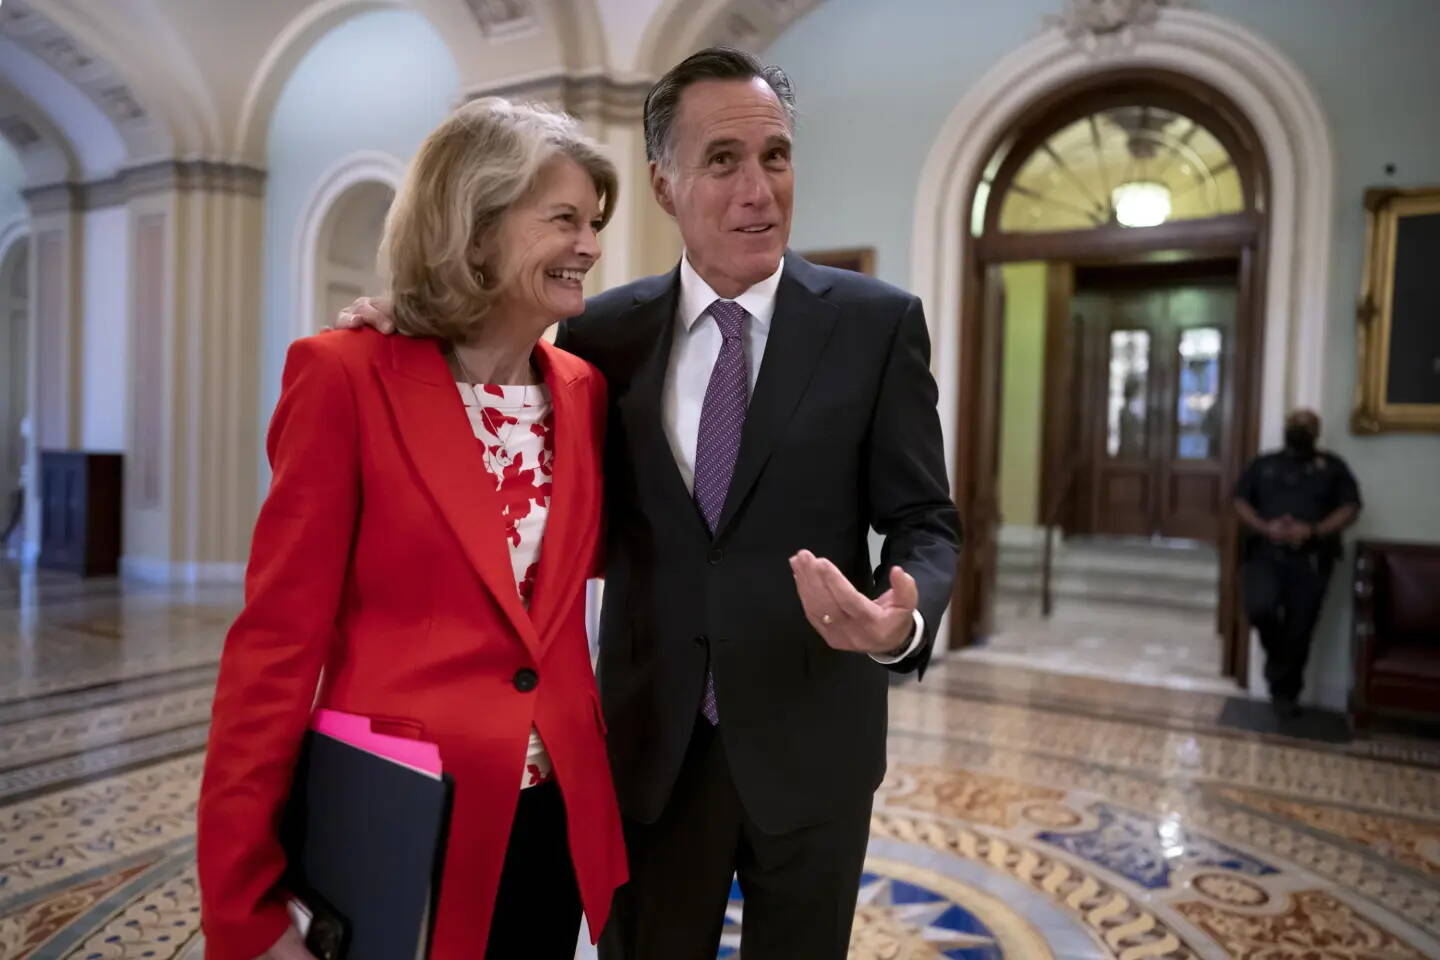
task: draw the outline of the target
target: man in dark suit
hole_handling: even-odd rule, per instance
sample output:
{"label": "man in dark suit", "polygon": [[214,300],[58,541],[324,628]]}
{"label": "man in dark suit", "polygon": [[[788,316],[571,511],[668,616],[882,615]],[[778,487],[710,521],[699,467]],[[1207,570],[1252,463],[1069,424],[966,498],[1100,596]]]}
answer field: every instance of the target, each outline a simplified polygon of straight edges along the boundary
{"label": "man in dark suit", "polygon": [[[951,590],[958,547],[957,517],[948,489],[924,317],[918,298],[861,275],[813,265],[786,250],[792,210],[792,93],[784,74],[736,51],[707,49],[662,77],[646,101],[645,126],[654,195],[678,223],[687,251],[675,271],[600,294],[557,341],[597,365],[609,380],[613,404],[607,457],[609,544],[599,672],[613,768],[627,828],[631,873],[601,945],[606,960],[696,960],[715,957],[733,874],[746,897],[741,952],[748,960],[845,957],[875,791],[885,767],[887,670],[922,671]],[[880,568],[871,572],[867,535],[872,527],[885,537]]]}
{"label": "man in dark suit", "polygon": [[[626,828],[631,882],[620,891],[600,948],[605,960],[713,960],[734,876],[745,898],[741,953],[748,960],[840,960],[846,953],[867,840],[872,797],[885,771],[887,672],[923,672],[950,593],[959,545],[958,517],[948,489],[925,320],[918,298],[868,277],[811,264],[787,250],[793,198],[793,95],[784,73],[733,50],[709,49],[687,59],[657,82],[646,101],[645,132],[655,198],[678,222],[686,252],[675,270],[603,293],[561,329],[557,343],[597,365],[609,381],[611,402],[606,470],[609,533],[599,675],[612,766]],[[880,568],[871,571],[868,536],[872,528],[884,537]],[[353,314],[383,328],[383,316],[359,302]]]}

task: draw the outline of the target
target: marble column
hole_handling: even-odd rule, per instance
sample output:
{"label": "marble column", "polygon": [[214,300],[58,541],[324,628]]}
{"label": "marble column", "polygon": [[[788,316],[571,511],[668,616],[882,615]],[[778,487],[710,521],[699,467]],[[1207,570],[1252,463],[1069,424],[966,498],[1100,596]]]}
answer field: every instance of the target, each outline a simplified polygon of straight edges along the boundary
{"label": "marble column", "polygon": [[130,353],[132,364],[128,408],[130,448],[127,465],[125,572],[139,578],[175,582],[229,582],[241,580],[259,498],[254,460],[261,429],[258,407],[263,172],[243,167],[205,163],[167,163],[148,168],[132,188],[129,202],[132,252]]}

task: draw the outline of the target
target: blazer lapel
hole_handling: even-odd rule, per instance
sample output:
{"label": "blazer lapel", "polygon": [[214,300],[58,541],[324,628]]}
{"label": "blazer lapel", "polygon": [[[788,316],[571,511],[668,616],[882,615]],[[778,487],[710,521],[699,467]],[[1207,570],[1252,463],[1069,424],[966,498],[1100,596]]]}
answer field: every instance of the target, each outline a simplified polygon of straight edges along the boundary
{"label": "blazer lapel", "polygon": [[787,254],[765,352],[747,413],[738,460],[716,532],[717,539],[725,532],[761,473],[779,439],[805,393],[834,330],[839,309],[821,297],[830,285],[808,262],[792,254]]}
{"label": "blazer lapel", "polygon": [[555,623],[585,586],[585,566],[594,552],[599,523],[594,522],[602,506],[595,473],[583,468],[587,461],[598,454],[590,436],[591,411],[585,399],[585,388],[569,365],[557,360],[556,348],[542,341],[537,346],[537,356],[553,403],[553,461],[552,488],[536,583],[528,611],[538,633],[542,649],[549,645]]}
{"label": "blazer lapel", "polygon": [[389,337],[390,359],[377,362],[378,371],[397,424],[399,435],[420,477],[469,560],[527,648],[538,658],[541,649],[537,632],[518,594],[501,521],[501,505],[448,367],[435,340]]}
{"label": "blazer lapel", "polygon": [[709,533],[682,476],[664,429],[663,397],[675,330],[675,320],[679,291],[678,267],[672,274],[665,293],[652,299],[641,301],[630,315],[630,323],[651,347],[637,368],[624,395],[616,400],[629,445],[630,459],[637,486],[649,488],[655,497],[668,504],[689,523],[693,521],[697,532],[708,539]]}

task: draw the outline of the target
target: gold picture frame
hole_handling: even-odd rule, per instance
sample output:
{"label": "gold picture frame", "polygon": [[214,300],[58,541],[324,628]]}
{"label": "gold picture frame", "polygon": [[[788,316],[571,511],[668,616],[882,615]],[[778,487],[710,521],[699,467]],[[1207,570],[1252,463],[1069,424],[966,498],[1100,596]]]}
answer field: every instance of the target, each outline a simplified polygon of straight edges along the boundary
{"label": "gold picture frame", "polygon": [[1387,432],[1440,432],[1440,273],[1433,267],[1440,254],[1440,187],[1407,190],[1375,188],[1366,191],[1366,256],[1357,313],[1358,354],[1356,399],[1351,429],[1360,435]]}
{"label": "gold picture frame", "polygon": [[801,256],[808,261],[820,265],[840,268],[872,276],[874,272],[875,251],[873,247],[832,249],[818,251],[802,252]]}

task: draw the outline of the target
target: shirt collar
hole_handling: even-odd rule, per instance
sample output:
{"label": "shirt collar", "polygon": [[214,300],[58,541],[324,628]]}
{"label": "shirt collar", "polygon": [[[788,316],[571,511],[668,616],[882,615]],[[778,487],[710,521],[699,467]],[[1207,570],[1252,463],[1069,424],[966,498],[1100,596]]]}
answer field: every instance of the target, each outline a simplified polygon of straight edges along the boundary
{"label": "shirt collar", "polygon": [[[691,330],[719,296],[691,265],[687,254],[682,255],[680,270],[680,319],[686,331]],[[734,299],[752,318],[757,329],[767,330],[773,317],[780,279],[784,270],[783,257],[780,266],[772,275],[750,287]]]}

